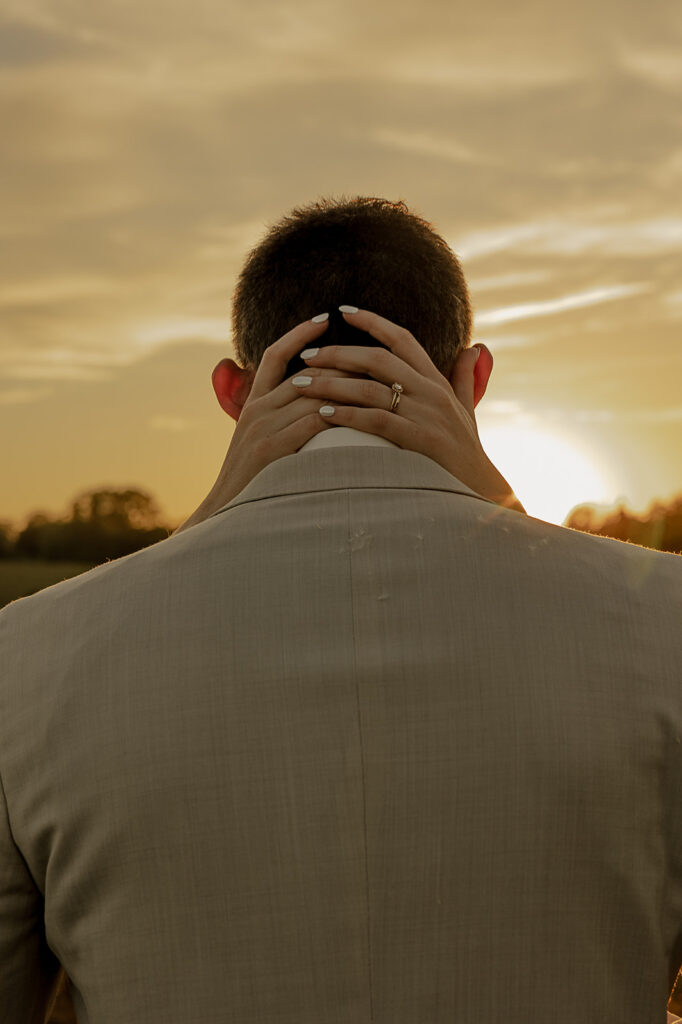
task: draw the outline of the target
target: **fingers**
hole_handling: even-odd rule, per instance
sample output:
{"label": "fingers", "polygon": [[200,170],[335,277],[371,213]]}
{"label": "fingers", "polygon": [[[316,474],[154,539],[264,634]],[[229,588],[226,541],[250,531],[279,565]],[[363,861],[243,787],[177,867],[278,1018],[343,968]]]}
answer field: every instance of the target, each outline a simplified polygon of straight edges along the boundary
{"label": "fingers", "polygon": [[[422,376],[435,381],[441,379],[441,375],[424,349],[410,332],[378,314],[366,310],[358,309],[357,313],[342,312],[345,321],[353,326],[366,331],[387,347],[400,360],[406,363]],[[363,351],[373,351],[364,348]]]}
{"label": "fingers", "polygon": [[305,372],[285,381],[281,388],[285,391],[285,401],[289,401],[292,396],[298,396],[328,400],[356,406],[367,406],[380,410],[389,410],[392,402],[393,394],[391,388],[374,380],[357,380],[339,371],[311,370],[307,377],[312,378],[308,384],[303,383],[306,376]]}
{"label": "fingers", "polygon": [[[309,371],[305,367],[295,375],[288,377],[271,391],[268,396],[268,403],[271,408],[282,408],[298,397],[304,397],[316,383],[320,384],[333,378],[343,378],[347,380],[354,380],[361,376],[335,368],[319,368]],[[300,386],[292,385],[293,379],[307,375],[312,377],[312,384],[307,386]]]}
{"label": "fingers", "polygon": [[343,406],[332,401],[324,403],[320,408],[333,409],[333,413],[327,414],[318,413],[320,419],[328,422],[330,426],[344,426],[385,438],[402,448],[429,455],[434,443],[427,429],[402,416],[388,410],[372,408],[359,408],[355,406]]}
{"label": "fingers", "polygon": [[253,381],[249,397],[255,399],[269,393],[282,382],[288,364],[293,357],[323,334],[328,325],[328,320],[316,324],[312,319],[297,325],[284,335],[266,348]]}
{"label": "fingers", "polygon": [[[372,380],[359,380],[349,379],[347,374],[340,374],[336,379],[321,375],[324,371],[311,370],[312,381],[310,385],[301,386],[293,383],[294,378],[281,385],[295,393],[295,397],[310,398],[310,403],[306,402],[304,408],[315,410],[321,419],[328,422],[330,426],[346,426],[382,437],[401,447],[427,454],[434,448],[433,432],[443,432],[442,418],[439,414],[435,402],[413,402],[409,400],[400,406],[400,416],[391,410],[393,395],[391,388]],[[429,414],[423,423],[424,404],[429,408]],[[409,417],[416,413],[420,414],[418,422]],[[329,408],[335,410],[330,414],[320,412]],[[401,404],[407,401],[403,395]]]}
{"label": "fingers", "polygon": [[314,375],[322,368],[333,367],[346,372],[342,375],[348,377],[348,371],[355,371],[389,387],[395,382],[400,383],[407,394],[418,395],[424,399],[424,392],[436,386],[430,375],[425,376],[405,362],[402,358],[382,348],[374,347],[360,347],[341,345],[334,345],[320,348],[317,355],[309,357],[302,357]]}

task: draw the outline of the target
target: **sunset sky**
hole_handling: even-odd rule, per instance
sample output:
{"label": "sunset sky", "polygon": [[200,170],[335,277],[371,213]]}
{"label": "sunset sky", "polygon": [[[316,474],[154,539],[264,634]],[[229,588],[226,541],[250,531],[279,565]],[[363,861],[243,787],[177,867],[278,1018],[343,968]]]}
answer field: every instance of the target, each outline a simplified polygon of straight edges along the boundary
{"label": "sunset sky", "polygon": [[231,349],[229,318],[232,292],[244,257],[268,227],[291,209],[320,197],[363,194],[402,200],[434,225],[461,259],[474,306],[474,338],[490,347],[496,365],[476,415],[483,445],[531,514],[560,524],[574,505],[624,502],[637,511],[682,491],[682,5],[671,0],[480,2],[361,3],[356,0],[238,3],[168,0],[5,0],[0,18],[0,108],[3,127],[0,308],[0,518],[20,523],[34,510],[64,515],[72,498],[87,487],[138,488],[152,492],[170,523],[186,518],[208,493],[222,464],[235,424],[217,405],[210,371]]}

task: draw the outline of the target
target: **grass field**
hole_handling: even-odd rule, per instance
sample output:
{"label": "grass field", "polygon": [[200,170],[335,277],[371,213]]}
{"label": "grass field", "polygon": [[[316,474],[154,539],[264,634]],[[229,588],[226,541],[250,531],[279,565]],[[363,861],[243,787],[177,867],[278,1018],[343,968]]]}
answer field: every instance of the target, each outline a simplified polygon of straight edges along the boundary
{"label": "grass field", "polygon": [[66,561],[50,561],[35,559],[0,559],[0,608],[18,598],[28,596],[40,590],[86,571],[94,566],[90,563],[85,563]]}

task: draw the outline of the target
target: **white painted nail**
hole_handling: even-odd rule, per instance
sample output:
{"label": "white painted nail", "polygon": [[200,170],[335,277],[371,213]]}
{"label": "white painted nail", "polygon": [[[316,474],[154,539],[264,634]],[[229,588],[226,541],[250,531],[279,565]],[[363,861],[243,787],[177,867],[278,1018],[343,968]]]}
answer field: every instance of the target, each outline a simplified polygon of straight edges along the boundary
{"label": "white painted nail", "polygon": [[325,405],[319,409],[320,414],[324,416],[329,416],[334,414],[335,410],[332,406]]}
{"label": "white painted nail", "polygon": [[306,387],[312,383],[312,377],[303,375],[292,378],[292,384],[296,386]]}
{"label": "white painted nail", "polygon": [[321,323],[329,319],[329,312],[323,313],[316,316],[312,318],[312,323]]}
{"label": "white painted nail", "polygon": [[319,348],[312,348],[304,350],[300,353],[300,357],[305,360],[306,359],[313,358],[319,353]]}
{"label": "white painted nail", "polygon": [[351,305],[342,305],[338,307],[339,311],[349,313],[356,313],[359,311],[358,307]]}

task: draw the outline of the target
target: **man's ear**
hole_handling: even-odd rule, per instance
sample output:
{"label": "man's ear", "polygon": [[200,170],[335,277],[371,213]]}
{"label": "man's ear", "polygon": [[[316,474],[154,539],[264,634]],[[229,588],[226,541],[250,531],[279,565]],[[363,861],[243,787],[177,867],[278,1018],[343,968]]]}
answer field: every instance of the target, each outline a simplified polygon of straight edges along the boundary
{"label": "man's ear", "polygon": [[477,343],[476,346],[480,351],[480,355],[476,361],[473,373],[474,382],[473,399],[473,404],[475,408],[487,390],[487,386],[492,372],[494,362],[492,353],[483,343]]}
{"label": "man's ear", "polygon": [[240,368],[231,358],[224,358],[217,364],[212,373],[212,385],[221,408],[237,421],[250,393],[256,371]]}
{"label": "man's ear", "polygon": [[[475,408],[485,393],[493,366],[493,357],[488,348],[482,343],[477,344],[461,351],[454,363],[448,379],[455,394],[473,418]],[[479,349],[478,359],[474,358],[476,348]]]}

